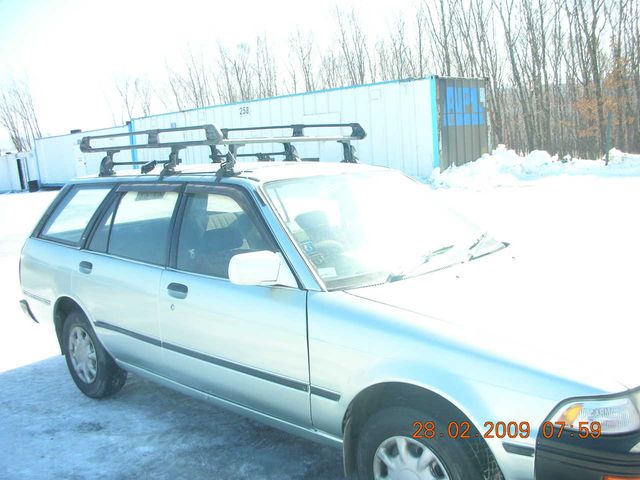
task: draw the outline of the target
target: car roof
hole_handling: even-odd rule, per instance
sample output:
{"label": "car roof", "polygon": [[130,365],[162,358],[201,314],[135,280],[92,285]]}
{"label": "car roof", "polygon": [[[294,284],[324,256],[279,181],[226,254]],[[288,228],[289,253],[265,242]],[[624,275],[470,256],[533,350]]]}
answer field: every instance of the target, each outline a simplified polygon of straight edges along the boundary
{"label": "car roof", "polygon": [[[273,162],[237,162],[234,168],[236,175],[222,177],[220,182],[227,183],[229,179],[246,179],[262,183],[273,181],[313,176],[338,175],[351,173],[373,171],[388,171],[388,168],[357,163],[303,161],[297,162],[275,161]],[[75,179],[70,183],[93,183],[97,181],[113,183],[138,182],[152,183],[159,180],[168,181],[215,181],[219,178],[217,174],[220,164],[216,163],[206,163],[204,164],[182,164],[177,167],[179,171],[171,175],[160,177],[162,166],[158,166],[152,171],[146,174],[134,169],[124,170],[117,170],[115,176],[100,177],[96,175],[86,176]]]}

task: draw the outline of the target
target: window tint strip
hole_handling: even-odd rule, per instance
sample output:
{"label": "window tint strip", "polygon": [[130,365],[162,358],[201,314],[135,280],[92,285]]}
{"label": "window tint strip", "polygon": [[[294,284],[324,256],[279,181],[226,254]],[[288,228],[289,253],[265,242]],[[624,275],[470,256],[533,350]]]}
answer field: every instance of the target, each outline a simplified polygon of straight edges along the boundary
{"label": "window tint strip", "polygon": [[182,183],[151,183],[147,184],[133,183],[123,183],[119,185],[118,190],[120,192],[127,192],[131,191],[144,192],[149,192],[153,191],[158,192],[176,192],[180,191],[182,187]]}

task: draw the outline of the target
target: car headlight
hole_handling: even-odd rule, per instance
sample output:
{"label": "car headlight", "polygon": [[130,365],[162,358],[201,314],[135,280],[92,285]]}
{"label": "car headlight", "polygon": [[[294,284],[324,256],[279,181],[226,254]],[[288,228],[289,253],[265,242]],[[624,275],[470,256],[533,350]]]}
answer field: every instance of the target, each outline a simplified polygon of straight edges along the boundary
{"label": "car headlight", "polygon": [[587,398],[568,402],[560,406],[556,412],[551,418],[550,422],[564,422],[566,429],[579,430],[580,424],[589,425],[598,422],[601,427],[601,434],[620,434],[640,430],[640,390],[636,392],[617,397],[600,399],[594,398]]}

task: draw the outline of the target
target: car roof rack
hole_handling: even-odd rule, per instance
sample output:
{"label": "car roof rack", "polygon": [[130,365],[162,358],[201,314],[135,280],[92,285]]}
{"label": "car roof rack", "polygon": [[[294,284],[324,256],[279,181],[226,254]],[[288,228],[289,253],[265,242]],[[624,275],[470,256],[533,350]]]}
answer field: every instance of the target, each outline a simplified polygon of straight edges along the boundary
{"label": "car roof rack", "polygon": [[[171,148],[168,160],[152,160],[141,165],[141,173],[146,174],[150,172],[159,164],[164,164],[161,176],[177,173],[175,169],[181,162],[179,152],[184,149],[196,146],[210,146],[212,163],[220,163],[219,175],[226,176],[235,174],[234,168],[237,157],[255,157],[260,161],[272,161],[274,156],[283,156],[285,161],[301,161],[293,142],[312,142],[335,141],[343,145],[343,163],[358,163],[356,149],[351,145],[351,141],[360,140],[366,137],[366,133],[359,123],[331,123],[329,124],[300,124],[252,127],[229,128],[219,129],[212,124],[164,129],[159,129],[83,137],[80,143],[80,150],[85,153],[105,152],[106,156],[101,161],[99,176],[115,176],[114,166],[123,165],[140,165],[140,162],[115,162],[112,156],[122,151],[144,149]],[[278,143],[283,145],[283,151],[264,153],[238,153],[238,149],[248,144],[263,144],[266,143]],[[173,133],[203,131],[205,139],[180,141],[162,141],[161,137],[168,136]],[[267,130],[287,130],[291,128],[291,134],[282,136],[272,136],[230,137],[229,133],[244,132],[253,132]],[[146,135],[146,142],[132,144],[93,146],[92,142],[142,136]],[[339,128],[351,127],[350,135],[305,135],[305,129]],[[220,152],[217,146],[224,146],[228,149],[226,155]]]}

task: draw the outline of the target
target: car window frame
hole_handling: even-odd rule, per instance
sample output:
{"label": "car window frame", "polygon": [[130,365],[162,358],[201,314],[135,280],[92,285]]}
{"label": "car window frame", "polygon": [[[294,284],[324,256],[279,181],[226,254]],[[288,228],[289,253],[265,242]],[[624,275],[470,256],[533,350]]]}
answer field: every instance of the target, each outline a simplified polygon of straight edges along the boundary
{"label": "car window frame", "polygon": [[[92,231],[94,223],[103,210],[105,203],[109,203],[117,183],[96,182],[93,183],[67,184],[60,192],[60,193],[47,209],[36,226],[31,236],[46,241],[78,249],[83,249],[88,237]],[[43,231],[49,221],[64,201],[76,190],[107,189],[108,192],[98,205],[89,219],[84,229],[78,242],[72,242],[44,234]]]}
{"label": "car window frame", "polygon": [[230,282],[227,278],[185,270],[177,268],[177,256],[180,233],[189,194],[194,193],[223,195],[232,198],[252,220],[260,232],[276,251],[282,255],[294,276],[298,285],[297,289],[302,289],[302,284],[291,264],[284,253],[282,248],[263,216],[257,207],[255,201],[246,188],[238,185],[228,184],[213,184],[209,182],[196,182],[187,182],[182,193],[179,207],[177,214],[170,246],[169,257],[167,268],[180,273]]}
{"label": "car window frame", "polygon": [[[111,193],[109,202],[101,206],[100,215],[95,220],[82,248],[88,252],[99,255],[104,255],[110,257],[138,263],[155,267],[166,268],[168,264],[169,253],[173,239],[177,216],[184,198],[183,192],[186,184],[182,182],[152,183],[145,183],[127,182],[118,184]],[[103,222],[111,207],[115,204],[113,215],[113,220],[115,220],[121,201],[125,194],[132,191],[135,192],[176,192],[178,195],[172,214],[168,230],[167,244],[161,263],[153,263],[135,258],[109,253],[108,249],[104,252],[90,249],[89,247],[99,227]],[[111,242],[111,230],[110,228],[107,245]]]}

